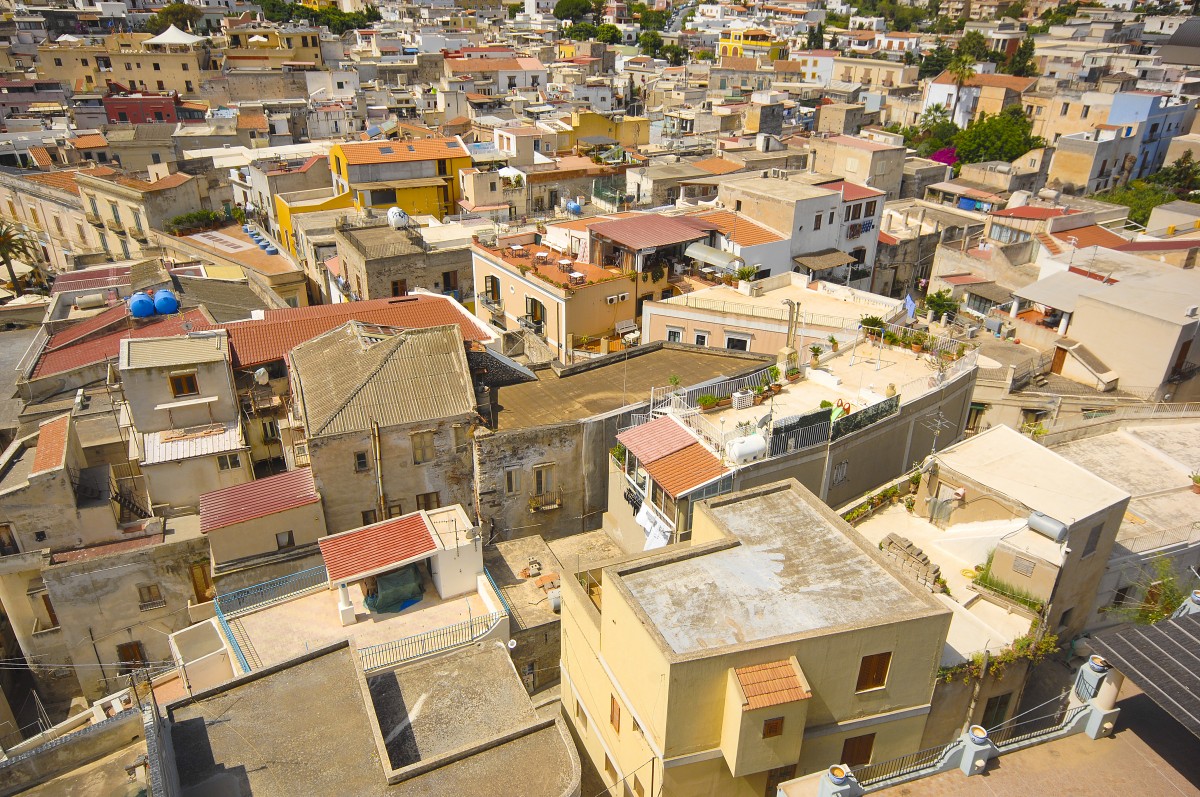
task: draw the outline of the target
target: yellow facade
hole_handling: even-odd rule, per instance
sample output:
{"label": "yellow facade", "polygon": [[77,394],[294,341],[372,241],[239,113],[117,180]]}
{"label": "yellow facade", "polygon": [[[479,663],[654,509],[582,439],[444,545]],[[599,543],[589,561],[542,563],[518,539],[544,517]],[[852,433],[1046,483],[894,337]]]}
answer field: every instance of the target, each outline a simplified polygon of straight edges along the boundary
{"label": "yellow facade", "polygon": [[75,43],[47,43],[38,46],[38,78],[61,82],[75,92],[103,92],[110,81],[132,88],[151,91],[177,91],[186,96],[199,97],[202,81],[220,76],[220,71],[211,71],[203,50],[181,49],[160,49],[152,51],[143,47],[142,43],[151,34],[114,34],[104,37],[101,44]]}
{"label": "yellow facade", "polygon": [[[295,246],[295,236],[293,226],[293,217],[305,213],[330,210],[346,209],[352,207],[349,193],[338,195],[332,195],[324,199],[300,199],[296,194],[286,195],[275,195],[274,200],[278,222],[283,244],[294,258],[298,255]],[[307,192],[297,192],[302,196]]]}
{"label": "yellow facade", "polygon": [[[367,207],[385,209],[395,206],[400,208],[410,215],[433,215],[439,217],[459,212],[459,201],[462,197],[458,177],[459,171],[473,166],[469,155],[441,158],[417,159],[401,162],[382,160],[378,163],[349,162],[343,144],[338,144],[331,148],[329,155],[331,171],[334,177],[335,190],[348,191],[351,205],[360,210]],[[405,145],[400,141],[396,149]]]}
{"label": "yellow facade", "polygon": [[590,136],[604,136],[616,139],[621,146],[631,148],[647,145],[650,139],[650,119],[643,117],[628,116],[616,120],[593,111],[572,111],[571,130],[567,133],[568,141],[567,148],[573,148],[580,139]]}
{"label": "yellow facade", "polygon": [[724,31],[719,40],[718,52],[720,56],[767,58],[771,60],[785,60],[789,53],[787,40],[773,39],[766,31],[756,30],[745,31]]}

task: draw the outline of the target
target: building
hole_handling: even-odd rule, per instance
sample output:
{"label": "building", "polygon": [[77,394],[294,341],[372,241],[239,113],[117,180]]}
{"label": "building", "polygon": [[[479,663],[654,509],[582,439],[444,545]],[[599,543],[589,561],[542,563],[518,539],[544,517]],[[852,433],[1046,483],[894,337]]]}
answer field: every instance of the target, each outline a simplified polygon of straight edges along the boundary
{"label": "building", "polygon": [[461,139],[426,139],[338,144],[331,148],[329,158],[335,196],[349,193],[353,207],[387,209],[396,205],[410,215],[432,215],[439,219],[454,212],[461,197],[457,175],[459,170],[471,166],[470,156]]}
{"label": "building", "polygon": [[906,151],[903,146],[893,146],[846,135],[812,137],[806,144],[812,155],[811,168],[817,172],[842,176],[846,181],[878,189],[886,194],[886,202],[900,198]]}
{"label": "building", "polygon": [[768,30],[750,28],[748,29],[730,29],[723,31],[719,40],[717,54],[721,57],[752,58],[762,63],[788,59],[788,41],[777,38]]}
{"label": "building", "polygon": [[148,175],[148,179],[121,173],[99,174],[94,171],[81,171],[76,173],[86,220],[97,229],[101,246],[106,253],[126,259],[142,255],[148,245],[150,230],[164,230],[171,219],[203,208],[200,179],[180,172],[166,173],[165,165]]}
{"label": "building", "polygon": [[[781,781],[826,767],[834,759],[854,766],[919,749],[933,688],[933,679],[950,624],[950,612],[926,590],[893,574],[880,551],[860,538],[810,492],[794,482],[784,482],[697,504],[691,545],[576,572],[563,579],[562,666],[564,708],[583,749],[607,783],[632,782],[634,791],[692,795],[699,787],[730,795],[771,793]],[[698,759],[678,760],[696,750],[712,751]]]}
{"label": "building", "polygon": [[470,256],[470,228],[454,224],[396,228],[382,218],[347,218],[334,227],[334,239],[337,249],[338,288],[358,300],[406,295],[409,291],[419,289],[463,299],[474,294]]}
{"label": "building", "polygon": [[109,124],[126,123],[136,124],[159,123],[178,123],[193,120],[203,120],[208,109],[206,104],[183,100],[177,91],[171,90],[163,92],[131,91],[122,86],[111,84],[102,101]]}
{"label": "building", "polygon": [[1036,86],[1039,79],[987,73],[978,74],[958,86],[953,76],[944,71],[926,85],[923,113],[936,104],[949,111],[955,124],[963,128],[983,114],[995,115],[1011,105],[1022,105],[1022,95]]}

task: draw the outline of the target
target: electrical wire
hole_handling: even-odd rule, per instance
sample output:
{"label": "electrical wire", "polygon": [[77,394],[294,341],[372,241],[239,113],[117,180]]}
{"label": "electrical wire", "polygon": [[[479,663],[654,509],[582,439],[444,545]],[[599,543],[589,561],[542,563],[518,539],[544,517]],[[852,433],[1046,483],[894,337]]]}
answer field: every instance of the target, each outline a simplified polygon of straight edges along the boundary
{"label": "electrical wire", "polygon": [[652,757],[644,763],[607,788],[595,795],[595,797],[602,797],[602,795],[608,794],[612,790],[634,775],[648,764],[652,764],[656,757]]}

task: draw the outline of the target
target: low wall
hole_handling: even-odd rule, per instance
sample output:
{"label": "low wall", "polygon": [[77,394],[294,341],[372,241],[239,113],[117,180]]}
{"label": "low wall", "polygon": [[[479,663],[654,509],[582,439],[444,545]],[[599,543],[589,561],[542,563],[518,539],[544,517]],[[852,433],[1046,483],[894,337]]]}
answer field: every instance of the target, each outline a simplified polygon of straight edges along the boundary
{"label": "low wall", "polygon": [[0,797],[17,794],[35,785],[111,754],[144,736],[143,715],[134,707],[100,723],[70,733],[28,752],[15,756],[0,764]]}

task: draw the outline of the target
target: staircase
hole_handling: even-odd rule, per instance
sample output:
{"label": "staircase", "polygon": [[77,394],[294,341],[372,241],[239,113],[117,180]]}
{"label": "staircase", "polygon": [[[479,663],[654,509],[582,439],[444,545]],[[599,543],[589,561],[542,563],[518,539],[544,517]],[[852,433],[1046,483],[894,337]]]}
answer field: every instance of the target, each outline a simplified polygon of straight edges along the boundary
{"label": "staircase", "polygon": [[151,517],[152,513],[150,509],[139,502],[137,498],[131,493],[119,489],[113,494],[112,499],[122,508],[121,517],[122,521],[138,519],[145,519]]}
{"label": "staircase", "polygon": [[241,650],[252,671],[261,669],[263,665],[253,645],[249,636],[240,620],[235,618],[228,621],[229,629],[235,643]]}

